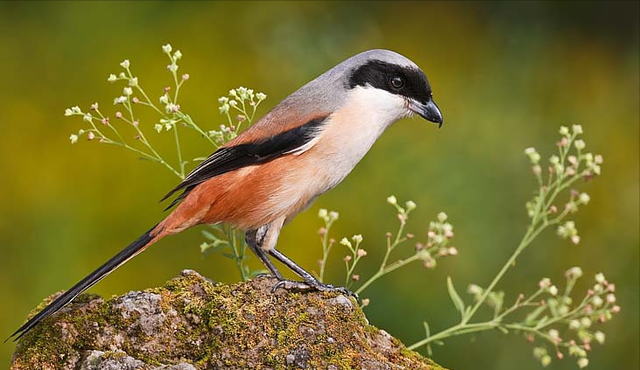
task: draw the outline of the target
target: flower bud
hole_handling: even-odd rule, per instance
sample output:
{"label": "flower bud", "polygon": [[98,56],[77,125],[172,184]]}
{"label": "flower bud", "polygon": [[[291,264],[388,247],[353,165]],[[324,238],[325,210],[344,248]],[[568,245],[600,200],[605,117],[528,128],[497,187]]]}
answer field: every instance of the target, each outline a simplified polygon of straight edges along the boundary
{"label": "flower bud", "polygon": [[578,367],[580,368],[584,368],[588,366],[589,362],[589,360],[585,357],[581,357],[577,362]]}
{"label": "flower bud", "polygon": [[551,286],[551,282],[549,278],[543,278],[541,281],[540,279],[539,286],[542,290],[543,289],[549,288]]}
{"label": "flower bud", "polygon": [[437,214],[438,221],[442,223],[446,221],[448,217],[446,213],[445,212],[441,212]]}
{"label": "flower bud", "polygon": [[328,217],[328,211],[325,209],[320,209],[318,212],[318,217],[324,219]]}
{"label": "flower bud", "polygon": [[574,125],[573,124],[572,129],[575,134],[582,134],[583,132],[582,126],[580,125]]}

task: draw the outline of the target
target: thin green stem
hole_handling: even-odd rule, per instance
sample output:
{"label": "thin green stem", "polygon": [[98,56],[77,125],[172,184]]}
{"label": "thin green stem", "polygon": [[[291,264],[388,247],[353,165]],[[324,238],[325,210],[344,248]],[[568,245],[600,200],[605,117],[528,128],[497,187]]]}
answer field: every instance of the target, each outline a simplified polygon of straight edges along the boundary
{"label": "thin green stem", "polygon": [[180,171],[179,170],[181,179],[184,179],[185,175],[185,164],[183,161],[182,157],[180,141],[178,131],[178,125],[176,121],[173,126],[175,143],[176,147],[178,160]]}

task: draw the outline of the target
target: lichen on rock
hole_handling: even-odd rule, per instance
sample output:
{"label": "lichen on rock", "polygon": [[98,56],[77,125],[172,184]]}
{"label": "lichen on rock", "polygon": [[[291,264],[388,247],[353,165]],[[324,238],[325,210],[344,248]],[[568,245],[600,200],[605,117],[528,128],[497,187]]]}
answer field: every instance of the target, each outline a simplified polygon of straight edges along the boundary
{"label": "lichen on rock", "polygon": [[[324,292],[294,293],[281,290],[271,293],[275,280],[265,275],[236,285],[216,284],[191,270],[186,270],[163,287],[128,293],[105,301],[97,295],[81,295],[73,303],[39,325],[19,340],[12,361],[12,370],[38,369],[125,370],[274,369],[325,369],[332,370],[355,369],[371,370],[384,369],[410,369],[443,370],[440,366],[412,351],[384,331],[369,325],[362,311],[354,299],[341,294]],[[56,296],[52,296],[34,310],[33,315]]]}

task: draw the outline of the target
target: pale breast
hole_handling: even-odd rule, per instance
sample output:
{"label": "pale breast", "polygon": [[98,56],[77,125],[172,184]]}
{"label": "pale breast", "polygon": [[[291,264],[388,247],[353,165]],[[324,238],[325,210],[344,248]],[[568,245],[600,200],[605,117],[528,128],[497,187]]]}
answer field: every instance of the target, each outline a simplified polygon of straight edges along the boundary
{"label": "pale breast", "polygon": [[289,163],[283,170],[277,190],[273,192],[270,198],[270,207],[285,215],[289,219],[305,208],[317,197],[338,185],[354,168],[388,126],[407,114],[403,98],[378,89],[358,87],[352,91],[345,105],[328,118],[319,137],[310,148],[290,159]]}

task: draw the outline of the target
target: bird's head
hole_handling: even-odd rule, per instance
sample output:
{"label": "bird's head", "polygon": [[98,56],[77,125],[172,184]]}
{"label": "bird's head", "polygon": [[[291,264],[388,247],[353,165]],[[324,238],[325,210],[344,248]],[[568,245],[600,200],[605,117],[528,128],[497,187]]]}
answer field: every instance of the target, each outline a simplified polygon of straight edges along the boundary
{"label": "bird's head", "polygon": [[415,63],[400,54],[387,50],[377,50],[364,51],[341,63],[327,74],[335,76],[340,74],[341,86],[351,94],[370,97],[369,107],[367,109],[388,115],[390,119],[394,121],[401,118],[417,114],[429,121],[442,125],[443,117],[433,98],[432,90],[425,74]]}

